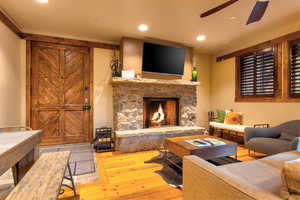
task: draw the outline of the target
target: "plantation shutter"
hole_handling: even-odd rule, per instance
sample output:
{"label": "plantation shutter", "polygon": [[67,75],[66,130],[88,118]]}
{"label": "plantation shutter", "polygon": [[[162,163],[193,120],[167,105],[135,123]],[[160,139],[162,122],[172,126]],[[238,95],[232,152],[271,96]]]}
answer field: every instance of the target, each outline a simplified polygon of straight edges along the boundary
{"label": "plantation shutter", "polygon": [[255,56],[253,55],[249,55],[247,56],[241,57],[240,70],[240,94],[243,96],[251,96],[255,94]]}
{"label": "plantation shutter", "polygon": [[295,97],[300,97],[300,42],[292,44],[291,48],[290,63],[290,96]]}
{"label": "plantation shutter", "polygon": [[240,87],[240,95],[243,96],[257,97],[270,96],[275,96],[275,87],[276,83],[275,82],[276,72],[275,53],[273,48],[269,48],[261,51],[251,53],[240,57],[240,70],[239,68],[240,75],[239,79]]}

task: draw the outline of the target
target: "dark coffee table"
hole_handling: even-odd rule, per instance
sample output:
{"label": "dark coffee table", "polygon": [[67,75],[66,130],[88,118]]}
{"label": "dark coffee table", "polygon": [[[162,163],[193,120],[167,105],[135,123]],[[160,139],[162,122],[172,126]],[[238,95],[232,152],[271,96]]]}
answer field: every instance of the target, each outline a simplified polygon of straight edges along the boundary
{"label": "dark coffee table", "polygon": [[[165,147],[168,153],[172,153],[173,154],[179,158],[179,160],[183,158],[184,156],[193,155],[197,156],[205,160],[207,160],[224,157],[230,156],[234,155],[236,159],[237,157],[237,143],[231,141],[216,137],[207,135],[196,135],[192,136],[179,137],[171,138],[167,138],[165,141]],[[217,139],[226,143],[225,145],[214,146],[198,147],[187,142],[185,140],[199,139],[203,138],[212,138]],[[177,166],[177,167],[181,167],[178,163],[178,159],[175,161],[167,156],[166,157],[167,161],[168,161]]]}

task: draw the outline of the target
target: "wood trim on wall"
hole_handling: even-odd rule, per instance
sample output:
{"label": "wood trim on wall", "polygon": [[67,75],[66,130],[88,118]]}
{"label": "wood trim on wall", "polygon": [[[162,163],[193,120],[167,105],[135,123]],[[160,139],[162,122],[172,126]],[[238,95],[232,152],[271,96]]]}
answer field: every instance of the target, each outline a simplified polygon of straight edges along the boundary
{"label": "wood trim on wall", "polygon": [[43,42],[48,42],[52,43],[68,45],[77,46],[94,48],[113,49],[119,49],[120,47],[120,45],[114,44],[102,43],[98,42],[94,42],[81,40],[71,39],[60,37],[49,36],[36,34],[22,33],[22,38],[26,40],[36,41]]}
{"label": "wood trim on wall", "polygon": [[27,127],[31,127],[31,55],[31,41],[26,41],[26,120],[26,125]]}
{"label": "wood trim on wall", "polygon": [[300,38],[300,31],[295,32],[291,33],[290,33],[280,37],[267,41],[263,42],[253,46],[235,51],[225,55],[217,57],[216,60],[218,62],[224,61],[224,60],[238,56],[239,56],[248,52],[254,51],[274,45],[281,43],[282,43],[285,41],[289,41],[294,40],[298,38]]}
{"label": "wood trim on wall", "polygon": [[0,21],[1,21],[13,32],[19,37],[22,38],[22,32],[10,18],[0,9]]}
{"label": "wood trim on wall", "polygon": [[90,143],[92,143],[94,136],[94,48],[90,48],[89,53],[90,57],[89,61],[90,69],[90,84],[89,82],[90,89],[90,93],[89,102],[91,107],[90,114],[90,127],[88,139]]}

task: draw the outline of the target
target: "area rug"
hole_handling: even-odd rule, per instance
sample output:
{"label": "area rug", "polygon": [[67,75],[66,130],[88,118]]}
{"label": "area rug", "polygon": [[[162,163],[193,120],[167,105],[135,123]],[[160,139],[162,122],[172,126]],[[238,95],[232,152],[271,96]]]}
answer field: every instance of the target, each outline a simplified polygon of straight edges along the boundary
{"label": "area rug", "polygon": [[[166,153],[161,152],[158,156],[154,157],[147,161],[144,162],[147,163],[153,163],[160,164],[164,167],[160,170],[155,171],[155,173],[159,174],[164,180],[167,183],[171,186],[180,189],[182,189],[182,170],[176,166],[172,164],[166,160],[165,156],[168,156],[168,159],[170,159],[176,162],[176,165],[178,165],[182,167],[182,163],[178,158],[178,157],[170,153],[164,154]],[[221,157],[223,158],[218,158],[209,160],[207,161],[217,166],[234,163],[238,162],[242,162],[240,161],[230,157]]]}
{"label": "area rug", "polygon": [[[93,182],[95,182],[99,180],[99,176],[97,163],[96,160],[94,151],[91,145],[89,144],[71,144],[69,145],[62,145],[43,147],[40,148],[40,152],[41,154],[45,153],[56,152],[65,151],[69,151],[71,152],[70,159],[69,163],[70,163],[71,172],[73,176],[76,185],[81,184]],[[69,176],[68,172],[67,170],[66,175]]]}
{"label": "area rug", "polygon": [[[165,154],[161,152],[158,156],[154,157],[147,161],[144,162],[147,163],[153,163],[160,164],[164,167],[160,170],[155,171],[155,173],[159,174],[164,180],[167,183],[171,186],[180,189],[182,189],[182,174],[181,170],[177,167],[167,162],[166,163]],[[167,154],[168,158],[171,159],[173,158],[176,159],[172,154]]]}

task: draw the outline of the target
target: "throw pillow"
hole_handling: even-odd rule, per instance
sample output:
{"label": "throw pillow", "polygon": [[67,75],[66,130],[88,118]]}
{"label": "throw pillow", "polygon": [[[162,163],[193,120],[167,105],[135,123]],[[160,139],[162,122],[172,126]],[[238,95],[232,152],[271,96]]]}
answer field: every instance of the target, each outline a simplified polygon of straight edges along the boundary
{"label": "throw pillow", "polygon": [[296,137],[294,136],[284,132],[281,132],[281,134],[279,138],[279,139],[284,140],[291,141]]}
{"label": "throw pillow", "polygon": [[216,110],[217,114],[217,119],[215,121],[220,123],[224,123],[226,112],[225,110]]}
{"label": "throw pillow", "polygon": [[226,114],[224,123],[226,124],[233,125],[237,125],[241,124],[242,114],[237,112],[227,112]]}
{"label": "throw pillow", "polygon": [[[286,191],[286,192],[281,192],[282,198],[286,199],[290,194],[291,195],[299,195],[300,193],[300,159],[298,159],[294,160],[285,162],[283,167],[282,169],[282,173],[281,175],[284,189],[283,187],[281,190],[282,191]],[[288,191],[289,195],[287,195],[287,193]]]}

